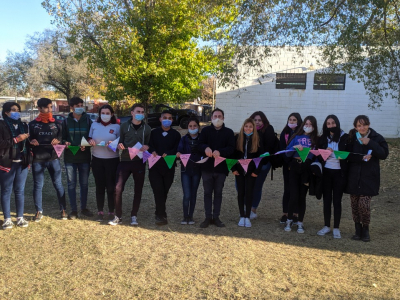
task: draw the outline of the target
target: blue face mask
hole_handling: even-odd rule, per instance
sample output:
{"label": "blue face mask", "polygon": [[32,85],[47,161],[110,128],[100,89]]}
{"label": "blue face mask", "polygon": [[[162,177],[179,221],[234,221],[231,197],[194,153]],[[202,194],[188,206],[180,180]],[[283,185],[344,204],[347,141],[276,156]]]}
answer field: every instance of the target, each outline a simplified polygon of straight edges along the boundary
{"label": "blue face mask", "polygon": [[198,128],[192,130],[190,129],[188,130],[190,134],[192,134],[193,135],[198,133]]}
{"label": "blue face mask", "polygon": [[245,135],[249,137],[254,134],[253,133],[253,132],[252,132],[248,134],[246,132]]}
{"label": "blue face mask", "polygon": [[85,110],[83,107],[76,107],[74,110],[74,112],[78,115],[84,114],[82,113],[86,111]]}
{"label": "blue face mask", "polygon": [[16,120],[20,119],[20,113],[18,112],[11,112],[10,114],[10,118],[14,120]]}
{"label": "blue face mask", "polygon": [[135,120],[140,121],[142,121],[144,118],[144,114],[135,114],[135,118],[134,116]]}
{"label": "blue face mask", "polygon": [[166,119],[162,120],[162,126],[166,128],[170,127],[172,123],[172,120],[169,120]]}

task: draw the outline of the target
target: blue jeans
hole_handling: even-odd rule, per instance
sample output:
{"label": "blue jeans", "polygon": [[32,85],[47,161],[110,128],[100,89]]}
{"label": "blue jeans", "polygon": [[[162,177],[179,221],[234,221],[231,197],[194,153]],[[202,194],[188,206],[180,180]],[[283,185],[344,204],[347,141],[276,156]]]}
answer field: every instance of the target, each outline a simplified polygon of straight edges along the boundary
{"label": "blue jeans", "polygon": [[88,188],[88,181],[90,170],[90,163],[65,163],[65,167],[67,176],[68,188],[68,194],[72,211],[77,211],[76,191],[77,179],[77,170],[79,174],[80,196],[81,210],[85,209],[87,204]]}
{"label": "blue jeans", "polygon": [[44,173],[46,169],[48,170],[54,187],[56,191],[59,204],[61,210],[66,210],[65,190],[62,183],[61,170],[61,166],[60,161],[57,159],[52,161],[42,162],[34,162],[32,165],[32,171],[34,184],[33,193],[34,202],[36,210],[43,212],[42,203],[42,191],[44,183]]}
{"label": "blue jeans", "polygon": [[256,181],[254,187],[254,191],[252,204],[252,208],[257,209],[261,200],[262,194],[262,188],[271,167],[270,163],[267,164],[262,166],[260,171],[256,179]]}
{"label": "blue jeans", "polygon": [[28,173],[28,169],[27,167],[23,169],[21,163],[13,163],[10,172],[0,171],[1,195],[1,201],[4,217],[6,219],[11,217],[10,206],[11,198],[11,194],[14,189],[15,201],[16,205],[17,217],[23,217],[24,211],[24,190],[27,177]]}
{"label": "blue jeans", "polygon": [[185,172],[181,172],[181,178],[183,193],[183,210],[184,218],[192,218],[196,203],[197,193],[201,177],[201,173],[200,172],[197,174],[189,175]]}

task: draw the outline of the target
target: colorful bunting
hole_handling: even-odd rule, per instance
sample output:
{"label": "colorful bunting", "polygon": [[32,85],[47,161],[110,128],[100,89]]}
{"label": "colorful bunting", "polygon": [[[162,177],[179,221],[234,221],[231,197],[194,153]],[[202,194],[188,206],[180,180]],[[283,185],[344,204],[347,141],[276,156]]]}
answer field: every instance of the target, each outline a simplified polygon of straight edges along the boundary
{"label": "colorful bunting", "polygon": [[230,171],[233,166],[239,161],[235,159],[227,159],[225,160],[228,168],[228,171]]}
{"label": "colorful bunting", "polygon": [[149,165],[149,169],[153,167],[153,166],[161,157],[162,156],[158,156],[158,155],[154,157],[152,154],[148,159]]}
{"label": "colorful bunting", "polygon": [[282,150],[277,152],[276,151],[275,155],[284,154],[282,153],[292,152],[296,150]]}
{"label": "colorful bunting", "polygon": [[143,152],[143,163],[145,163],[151,155],[148,151],[144,151],[146,152]]}
{"label": "colorful bunting", "polygon": [[106,142],[105,141],[101,141],[100,143],[95,146],[106,146]]}
{"label": "colorful bunting", "polygon": [[265,152],[264,154],[260,155],[261,158],[270,156],[269,152]]}
{"label": "colorful bunting", "polygon": [[296,150],[300,157],[303,162],[305,162],[306,159],[310,151],[310,148],[306,147],[303,147],[302,151],[300,151],[300,150],[296,148]]}
{"label": "colorful bunting", "polygon": [[227,158],[219,157],[221,156],[217,157],[216,156],[214,163],[214,167],[215,167]]}
{"label": "colorful bunting", "polygon": [[58,157],[60,157],[66,146],[64,145],[53,145],[53,147]]}
{"label": "colorful bunting", "polygon": [[342,151],[336,151],[335,149],[334,153],[337,159],[346,159],[348,157],[349,153],[350,152]]}
{"label": "colorful bunting", "polygon": [[251,159],[242,159],[238,160],[238,161],[242,167],[245,173],[247,173],[248,167],[250,163],[253,160]]}
{"label": "colorful bunting", "polygon": [[255,164],[256,168],[258,168],[259,164],[262,159],[262,157],[257,157],[259,158],[253,158],[253,160]]}
{"label": "colorful bunting", "polygon": [[197,162],[195,163],[201,164],[206,162],[207,160],[208,162],[209,157],[205,157],[207,158],[204,158]]}
{"label": "colorful bunting", "polygon": [[324,161],[326,161],[328,157],[332,154],[332,151],[328,150],[320,149],[318,151],[321,156],[322,157]]}
{"label": "colorful bunting", "polygon": [[320,155],[320,154],[319,150],[310,150],[310,154],[311,153],[316,156]]}
{"label": "colorful bunting", "polygon": [[180,157],[180,159],[182,163],[184,166],[185,168],[186,166],[188,161],[191,155],[192,154],[181,154]]}
{"label": "colorful bunting", "polygon": [[86,137],[82,137],[81,141],[81,145],[79,146],[91,146],[85,138]]}
{"label": "colorful bunting", "polygon": [[175,161],[176,157],[176,155],[168,155],[164,157],[164,159],[167,164],[169,169],[171,169]]}
{"label": "colorful bunting", "polygon": [[76,155],[77,151],[78,152],[80,148],[80,146],[70,146],[72,145],[68,146],[68,149],[74,154],[72,155]]}
{"label": "colorful bunting", "polygon": [[139,142],[138,142],[132,147],[138,149],[140,150],[143,146],[140,142]]}
{"label": "colorful bunting", "polygon": [[135,148],[128,148],[129,153],[131,161],[139,152],[139,149]]}
{"label": "colorful bunting", "polygon": [[119,137],[107,146],[114,152],[116,152],[118,145],[119,141]]}

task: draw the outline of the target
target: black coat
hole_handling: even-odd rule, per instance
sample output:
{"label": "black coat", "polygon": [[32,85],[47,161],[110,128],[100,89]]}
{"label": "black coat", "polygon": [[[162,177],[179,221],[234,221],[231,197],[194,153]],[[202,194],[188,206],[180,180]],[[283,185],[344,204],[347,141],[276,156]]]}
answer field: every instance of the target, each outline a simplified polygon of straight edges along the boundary
{"label": "black coat", "polygon": [[[257,169],[254,161],[251,161],[248,167],[247,173],[245,174],[244,171],[243,167],[241,166],[239,162],[231,168],[231,172],[238,171],[240,175],[243,175],[254,173],[258,175],[260,170],[261,164],[261,162],[259,165]],[[257,150],[257,152],[250,153],[252,146],[252,137],[250,137],[247,144],[247,148],[248,150],[246,159],[251,159],[259,157],[260,155],[264,153],[264,148],[263,150],[262,144],[260,144]],[[231,158],[239,160],[240,159],[244,159],[245,153],[240,151],[235,146],[235,150]],[[246,136],[243,141],[243,150],[245,150],[246,138]],[[235,136],[235,145],[237,145],[237,139],[238,141],[239,134]]]}
{"label": "black coat", "polygon": [[[379,194],[380,182],[380,159],[385,160],[389,153],[388,145],[384,138],[374,130],[370,128],[370,133],[368,137],[370,140],[367,146],[360,144],[356,138],[349,142],[346,151],[355,153],[354,154],[350,153],[347,159],[348,161],[348,184],[345,192],[349,194],[355,195],[374,196]],[[367,154],[368,150],[372,150],[372,158],[367,162],[363,161],[363,156]],[[355,154],[357,153],[363,154],[363,155]]]}

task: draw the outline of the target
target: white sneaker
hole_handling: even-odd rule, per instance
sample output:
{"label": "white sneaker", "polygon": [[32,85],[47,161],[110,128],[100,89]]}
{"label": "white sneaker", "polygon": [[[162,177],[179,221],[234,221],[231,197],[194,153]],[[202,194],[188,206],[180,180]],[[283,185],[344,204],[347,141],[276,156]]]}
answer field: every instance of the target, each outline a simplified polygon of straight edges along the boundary
{"label": "white sneaker", "polygon": [[8,219],[4,219],[4,221],[2,225],[2,227],[4,230],[7,229],[12,229],[14,225],[11,219],[12,218],[6,218]]}
{"label": "white sneaker", "polygon": [[301,233],[300,234],[304,233],[304,228],[303,223],[298,221],[297,223],[298,229],[297,228],[297,233]]}
{"label": "white sneaker", "polygon": [[334,228],[333,231],[333,237],[339,239],[341,238],[341,233],[339,229],[338,228]]}
{"label": "white sneaker", "polygon": [[316,233],[318,234],[316,235],[323,236],[331,231],[329,227],[325,226],[324,227]]}
{"label": "white sneaker", "polygon": [[251,210],[250,216],[250,220],[256,219],[258,216],[257,214],[252,211]]}
{"label": "white sneaker", "polygon": [[238,223],[238,226],[243,227],[245,226],[245,218],[244,217],[240,217],[240,219]]}
{"label": "white sneaker", "polygon": [[17,220],[17,226],[20,227],[28,227],[28,223],[29,224],[23,217],[19,218]]}
{"label": "white sneaker", "polygon": [[109,221],[108,224],[114,226],[121,224],[122,224],[122,219],[121,219],[116,216],[115,216],[113,220]]}
{"label": "white sneaker", "polygon": [[130,225],[135,226],[137,226],[138,225],[137,218],[136,216],[132,216],[131,218],[131,222]]}
{"label": "white sneaker", "polygon": [[292,222],[293,221],[288,219],[286,222],[286,225],[284,229],[286,232],[290,232],[291,230]]}
{"label": "white sneaker", "polygon": [[253,226],[251,224],[250,218],[245,218],[245,227],[249,228]]}

